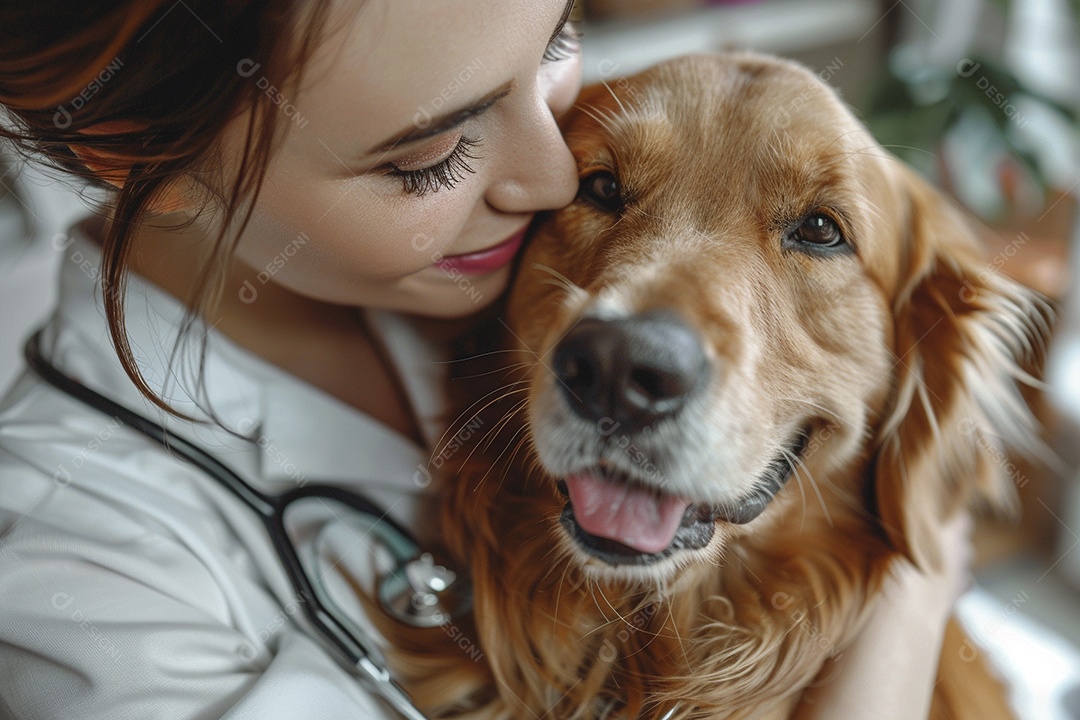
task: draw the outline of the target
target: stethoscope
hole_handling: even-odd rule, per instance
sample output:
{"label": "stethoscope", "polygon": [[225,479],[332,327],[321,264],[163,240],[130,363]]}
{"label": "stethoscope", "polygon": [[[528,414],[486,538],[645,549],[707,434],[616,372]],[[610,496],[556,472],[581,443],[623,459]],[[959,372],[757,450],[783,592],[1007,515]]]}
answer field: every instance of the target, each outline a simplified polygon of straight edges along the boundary
{"label": "stethoscope", "polygon": [[202,470],[234,494],[260,517],[299,598],[310,623],[369,683],[376,693],[407,720],[428,720],[404,691],[394,680],[381,653],[373,641],[357,625],[337,617],[326,608],[325,598],[311,581],[294,544],[287,537],[284,509],[302,498],[324,498],[342,503],[368,519],[364,529],[377,537],[393,557],[396,567],[379,578],[377,592],[382,608],[396,619],[417,627],[439,627],[471,609],[469,588],[454,572],[435,562],[431,554],[421,552],[410,534],[388,517],[385,511],[358,494],[330,485],[306,485],[275,497],[256,490],[231,469],[194,444],[166,430],[163,426],[114,402],[59,370],[41,352],[40,330],[27,341],[24,354],[29,367],[51,386],[114,418],[164,446],[172,454]]}

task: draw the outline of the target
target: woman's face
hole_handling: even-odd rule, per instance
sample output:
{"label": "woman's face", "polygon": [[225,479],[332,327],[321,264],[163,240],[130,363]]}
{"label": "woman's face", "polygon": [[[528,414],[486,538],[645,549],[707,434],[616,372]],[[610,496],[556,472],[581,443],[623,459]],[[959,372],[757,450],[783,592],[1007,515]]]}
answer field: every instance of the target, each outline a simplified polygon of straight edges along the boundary
{"label": "woman's face", "polygon": [[495,300],[508,281],[508,265],[533,214],[570,203],[577,189],[575,166],[554,119],[570,107],[580,87],[580,58],[575,37],[564,26],[568,0],[439,0],[366,0],[358,10],[342,10],[347,26],[329,36],[316,53],[296,97],[288,97],[263,78],[253,60],[237,68],[273,98],[290,130],[271,163],[250,225],[237,246],[237,258],[260,274],[240,292],[242,301],[254,301],[260,283],[274,282],[305,296],[333,303],[384,308],[435,317],[464,316]]}

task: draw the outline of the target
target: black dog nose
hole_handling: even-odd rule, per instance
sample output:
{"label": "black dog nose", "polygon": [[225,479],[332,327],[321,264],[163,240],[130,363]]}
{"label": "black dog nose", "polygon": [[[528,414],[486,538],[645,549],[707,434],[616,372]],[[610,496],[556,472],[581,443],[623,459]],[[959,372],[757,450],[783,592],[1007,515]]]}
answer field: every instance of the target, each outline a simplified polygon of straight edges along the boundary
{"label": "black dog nose", "polygon": [[564,396],[578,415],[591,421],[609,418],[628,430],[640,428],[678,411],[706,377],[709,365],[698,334],[671,311],[659,310],[613,320],[587,318],[578,323],[555,348],[554,371],[561,382]]}

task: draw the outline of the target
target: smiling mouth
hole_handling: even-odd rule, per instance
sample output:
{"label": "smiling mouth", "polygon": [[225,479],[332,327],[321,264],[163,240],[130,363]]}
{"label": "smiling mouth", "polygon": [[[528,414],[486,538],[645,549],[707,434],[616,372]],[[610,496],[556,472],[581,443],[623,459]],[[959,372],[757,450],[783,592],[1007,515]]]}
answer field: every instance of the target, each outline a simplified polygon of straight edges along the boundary
{"label": "smiling mouth", "polygon": [[604,466],[569,475],[558,483],[558,489],[569,499],[559,519],[563,527],[582,549],[609,565],[647,565],[658,562],[681,550],[696,550],[706,547],[713,537],[717,521],[745,524],[758,517],[790,478],[808,443],[809,431],[801,431],[770,463],[752,491],[735,501],[721,504],[697,503],[645,486],[626,475]]}
{"label": "smiling mouth", "polygon": [[445,272],[456,272],[463,275],[480,275],[495,271],[509,264],[513,259],[524,242],[527,228],[523,228],[498,244],[483,250],[458,255],[444,256],[434,264]]}

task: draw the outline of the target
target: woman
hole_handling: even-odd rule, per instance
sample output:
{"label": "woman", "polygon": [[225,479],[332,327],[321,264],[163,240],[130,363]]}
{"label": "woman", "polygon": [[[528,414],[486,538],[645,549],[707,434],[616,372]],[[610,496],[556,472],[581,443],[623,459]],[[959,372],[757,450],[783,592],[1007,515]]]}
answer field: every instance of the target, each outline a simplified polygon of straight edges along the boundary
{"label": "woman", "polygon": [[[421,525],[415,503],[426,487],[425,459],[441,428],[439,370],[447,341],[505,289],[510,262],[534,213],[568,204],[576,193],[575,166],[555,124],[579,91],[580,59],[566,1],[391,0],[306,3],[272,0],[202,3],[165,1],[54,6],[45,2],[8,4],[0,13],[0,101],[9,113],[4,133],[54,166],[111,192],[109,204],[54,242],[66,252],[58,310],[40,337],[42,358],[103,396],[162,424],[272,496],[319,481],[365,493],[410,529]],[[200,469],[178,461],[160,446],[27,373],[0,406],[0,597],[0,661],[6,681],[0,707],[9,717],[391,717],[315,632],[257,514]],[[928,577],[905,569],[864,635],[802,707],[807,717],[925,717],[944,620],[963,574],[964,527],[945,527],[956,553],[947,571]],[[379,561],[379,544],[366,531],[346,534],[337,560],[318,570],[332,586],[345,557],[365,577]]]}

